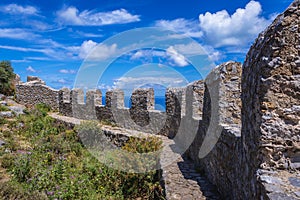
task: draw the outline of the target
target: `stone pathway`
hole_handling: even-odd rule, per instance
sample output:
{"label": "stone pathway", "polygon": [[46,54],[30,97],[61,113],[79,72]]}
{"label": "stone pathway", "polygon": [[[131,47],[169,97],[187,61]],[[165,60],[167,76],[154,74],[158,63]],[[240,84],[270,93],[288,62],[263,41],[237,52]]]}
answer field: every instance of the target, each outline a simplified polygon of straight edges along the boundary
{"label": "stone pathway", "polygon": [[194,165],[190,160],[184,159],[181,157],[176,160],[177,161],[163,168],[163,173],[162,178],[163,178],[166,195],[166,199],[171,200],[206,200],[204,199],[214,200],[221,199],[218,194],[216,188],[212,184],[207,181],[208,180],[195,170]]}
{"label": "stone pathway", "polygon": [[[216,200],[221,199],[216,189],[208,180],[195,170],[193,162],[189,160],[174,152],[171,148],[173,146],[174,148],[174,141],[164,136],[156,136],[162,139],[163,145],[163,151],[161,157],[160,163],[162,167],[162,178],[161,182],[165,189],[166,199],[169,200],[212,200]],[[139,131],[130,130],[118,127],[102,126],[104,132],[109,135],[114,134],[119,136],[122,135],[126,137],[146,137],[152,135],[147,133],[142,133]],[[50,113],[49,115],[54,118],[65,123],[71,127],[79,123],[84,120],[82,120],[70,117],[62,116],[55,113]]]}

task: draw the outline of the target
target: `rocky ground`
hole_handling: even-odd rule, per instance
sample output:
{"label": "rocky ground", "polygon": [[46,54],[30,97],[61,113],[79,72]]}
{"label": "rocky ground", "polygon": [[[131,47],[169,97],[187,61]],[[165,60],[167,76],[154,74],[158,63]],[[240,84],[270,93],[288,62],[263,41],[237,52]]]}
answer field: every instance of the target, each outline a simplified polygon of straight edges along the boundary
{"label": "rocky ground", "polygon": [[[2,94],[0,94],[0,118],[8,120],[14,120],[14,117],[19,116],[17,115],[23,114],[26,107],[23,105],[16,103],[13,99],[13,97],[8,97]],[[5,141],[1,139],[1,135],[0,138],[0,147],[4,145],[5,145]],[[3,130],[7,129],[8,128],[4,125],[0,130],[0,134],[2,129]]]}
{"label": "rocky ground", "polygon": [[11,97],[6,97],[5,95],[1,94],[0,95],[0,106],[4,107],[3,108],[3,109],[7,108],[7,111],[1,111],[1,108],[0,111],[0,117],[9,118],[11,118],[21,114],[23,114],[23,112],[26,107],[23,105],[16,103],[13,99],[15,98]]}

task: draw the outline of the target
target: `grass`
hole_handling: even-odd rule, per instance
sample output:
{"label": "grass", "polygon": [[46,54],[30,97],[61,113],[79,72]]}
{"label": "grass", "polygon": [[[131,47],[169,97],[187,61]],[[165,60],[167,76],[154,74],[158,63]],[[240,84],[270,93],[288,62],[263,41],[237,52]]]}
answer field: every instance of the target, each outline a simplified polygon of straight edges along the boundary
{"label": "grass", "polygon": [[101,126],[102,125],[106,125],[114,127],[117,127],[117,124],[116,123],[106,119],[104,119],[100,121]]}
{"label": "grass", "polygon": [[5,111],[9,111],[11,110],[7,108],[7,107],[0,104],[0,112]]}
{"label": "grass", "polygon": [[[90,153],[83,145],[78,135],[78,130],[87,128],[87,126],[77,127],[77,130],[68,129],[63,125],[56,122],[46,114],[50,108],[43,105],[39,105],[34,109],[28,111],[26,115],[20,115],[13,121],[6,122],[9,128],[0,137],[6,141],[6,145],[0,148],[0,159],[1,167],[6,172],[1,172],[0,181],[0,199],[88,199],[92,200],[97,199],[163,199],[162,189],[159,183],[159,176],[158,171],[152,171],[147,173],[141,174],[130,173],[112,169],[101,163],[95,158]],[[155,139],[141,140],[141,141],[133,139],[128,141],[122,148],[127,151],[132,152],[146,152],[159,149],[161,143]],[[91,122],[88,126],[97,133],[102,134],[100,130]],[[3,177],[9,177],[7,181],[2,180]]]}

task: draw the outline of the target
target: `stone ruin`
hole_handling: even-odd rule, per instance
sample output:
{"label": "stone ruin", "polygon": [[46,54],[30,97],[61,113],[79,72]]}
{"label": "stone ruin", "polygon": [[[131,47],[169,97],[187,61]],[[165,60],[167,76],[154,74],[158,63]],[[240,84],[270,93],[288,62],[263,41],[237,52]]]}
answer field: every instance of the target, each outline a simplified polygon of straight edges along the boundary
{"label": "stone ruin", "polygon": [[32,76],[28,76],[27,78],[27,82],[26,83],[18,82],[20,83],[16,85],[16,100],[20,103],[29,107],[31,107],[39,103],[44,103],[50,106],[53,110],[58,110],[59,106],[58,96],[59,92],[58,90],[53,89],[46,85],[44,81],[37,77]]}
{"label": "stone ruin", "polygon": [[[188,149],[183,153],[190,158],[216,187],[224,199],[300,199],[300,60],[300,0],[295,0],[283,14],[279,15],[269,27],[259,35],[249,51],[243,66],[239,63],[231,61],[218,66],[208,75],[204,81],[197,81],[184,88],[169,88],[166,92],[166,112],[154,111],[154,89],[136,89],[131,96],[132,107],[124,108],[124,92],[120,90],[107,91],[106,96],[106,104],[102,106],[102,94],[100,90],[88,91],[84,102],[84,92],[79,89],[70,89],[54,90],[41,83],[36,84],[31,81],[17,85],[17,100],[26,105],[33,105],[37,103],[45,103],[58,110],[63,115],[83,119],[89,119],[106,120],[115,122],[121,127],[166,136],[173,139],[180,145],[189,145]],[[191,132],[191,127],[196,127],[196,132]]]}

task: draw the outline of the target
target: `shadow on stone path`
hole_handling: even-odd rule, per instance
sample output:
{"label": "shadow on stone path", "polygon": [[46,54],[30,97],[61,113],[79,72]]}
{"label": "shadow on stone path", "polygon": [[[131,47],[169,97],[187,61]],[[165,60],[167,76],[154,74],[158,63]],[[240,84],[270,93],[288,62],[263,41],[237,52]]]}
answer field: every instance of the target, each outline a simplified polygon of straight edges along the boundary
{"label": "shadow on stone path", "polygon": [[217,190],[215,186],[210,183],[207,179],[196,170],[192,161],[186,158],[179,157],[177,161],[163,168],[163,177],[165,191],[166,195],[166,199],[171,200],[219,200],[221,199]]}

